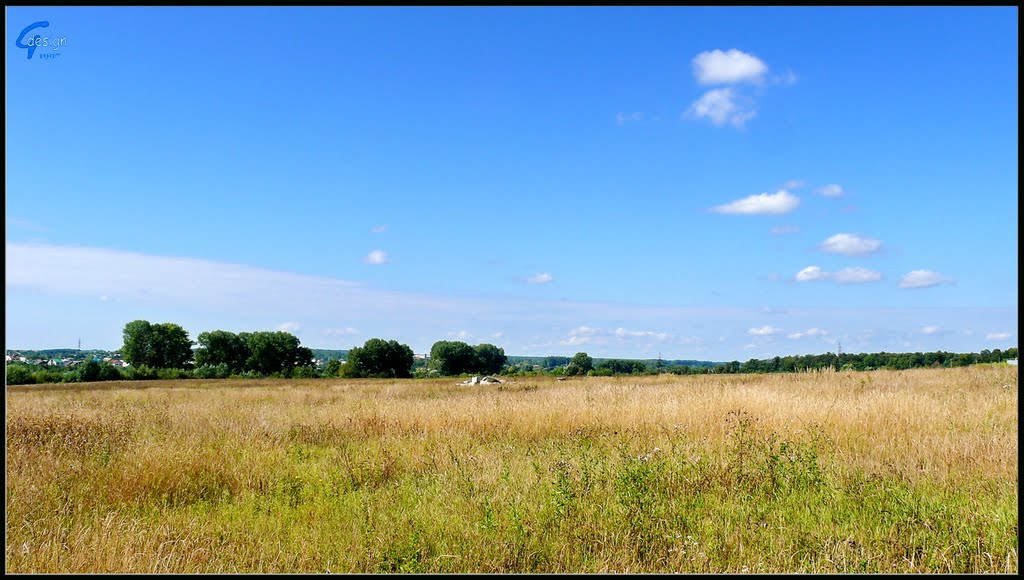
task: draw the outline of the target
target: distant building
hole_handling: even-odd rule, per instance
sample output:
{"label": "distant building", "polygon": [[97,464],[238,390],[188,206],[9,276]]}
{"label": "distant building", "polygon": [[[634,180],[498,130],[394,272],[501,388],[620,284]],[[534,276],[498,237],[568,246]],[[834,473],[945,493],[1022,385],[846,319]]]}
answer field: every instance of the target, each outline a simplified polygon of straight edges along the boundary
{"label": "distant building", "polygon": [[1005,362],[1010,365],[1017,366],[1018,364],[1018,359],[1010,359]]}

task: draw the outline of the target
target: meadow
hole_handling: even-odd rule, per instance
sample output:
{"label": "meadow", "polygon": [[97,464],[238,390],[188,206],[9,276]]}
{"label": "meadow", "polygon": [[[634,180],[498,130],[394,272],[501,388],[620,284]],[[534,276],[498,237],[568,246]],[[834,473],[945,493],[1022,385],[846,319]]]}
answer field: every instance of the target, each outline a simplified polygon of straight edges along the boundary
{"label": "meadow", "polygon": [[807,573],[1018,573],[1018,368],[980,365],[962,368],[775,374],[554,378],[514,378],[502,385],[457,385],[458,380],[193,380],[9,386],[6,392],[5,572],[12,573],[560,572]]}

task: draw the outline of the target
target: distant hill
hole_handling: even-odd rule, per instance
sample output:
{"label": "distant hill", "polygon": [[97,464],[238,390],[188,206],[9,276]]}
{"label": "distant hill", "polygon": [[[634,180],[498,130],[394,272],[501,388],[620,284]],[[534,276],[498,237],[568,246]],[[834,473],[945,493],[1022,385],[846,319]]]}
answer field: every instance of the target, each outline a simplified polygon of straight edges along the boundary
{"label": "distant hill", "polygon": [[326,360],[331,359],[346,360],[349,350],[319,349],[312,349],[314,359]]}

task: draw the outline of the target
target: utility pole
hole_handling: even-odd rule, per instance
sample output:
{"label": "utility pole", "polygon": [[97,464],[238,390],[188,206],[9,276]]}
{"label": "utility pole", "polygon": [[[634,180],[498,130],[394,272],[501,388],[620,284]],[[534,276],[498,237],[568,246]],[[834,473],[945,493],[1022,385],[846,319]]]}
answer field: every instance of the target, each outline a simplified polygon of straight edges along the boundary
{"label": "utility pole", "polygon": [[81,340],[79,337],[78,342],[78,351],[81,351]]}
{"label": "utility pole", "polygon": [[837,349],[837,356],[841,356],[843,354],[842,352],[841,341],[837,341],[838,346]]}

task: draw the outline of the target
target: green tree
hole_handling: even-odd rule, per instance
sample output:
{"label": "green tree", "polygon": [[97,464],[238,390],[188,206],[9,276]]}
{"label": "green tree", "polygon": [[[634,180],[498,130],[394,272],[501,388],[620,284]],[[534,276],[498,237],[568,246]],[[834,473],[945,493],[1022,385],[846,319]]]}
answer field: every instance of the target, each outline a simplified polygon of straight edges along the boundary
{"label": "green tree", "polygon": [[179,325],[171,323],[152,324],[144,320],[136,320],[126,324],[123,331],[124,344],[121,351],[125,359],[133,366],[147,366],[153,368],[184,368],[192,359],[192,342],[188,337],[187,331]]}
{"label": "green tree", "polygon": [[432,347],[430,352],[431,366],[442,376],[452,376],[475,372],[477,368],[476,352],[470,345],[460,341],[437,341]]}
{"label": "green tree", "polygon": [[195,363],[197,367],[209,366],[214,367],[224,363],[232,374],[242,372],[250,353],[244,340],[237,334],[221,330],[200,333],[197,338],[199,347],[195,352]]}
{"label": "green tree", "polygon": [[332,358],[327,361],[325,368],[323,373],[325,377],[337,377],[341,375],[342,362],[338,359]]}
{"label": "green tree", "polygon": [[13,385],[32,384],[36,382],[31,370],[27,365],[19,364],[6,364],[6,385]]}
{"label": "green tree", "polygon": [[342,365],[341,372],[343,376],[351,378],[411,378],[414,359],[412,349],[408,346],[393,340],[386,340],[377,338],[373,338],[366,341],[362,347],[354,347],[349,351],[346,363]]}
{"label": "green tree", "polygon": [[503,349],[492,344],[484,343],[475,347],[476,370],[480,373],[488,375],[500,373],[507,363],[507,358]]}
{"label": "green tree", "polygon": [[299,366],[308,366],[312,364],[312,351],[305,347],[301,347],[299,339],[290,333],[281,331],[272,332],[268,331],[259,331],[248,333],[242,333],[238,335],[247,347],[248,355],[243,370],[266,376],[277,374],[286,377],[290,376],[293,369]]}
{"label": "green tree", "polygon": [[586,352],[578,352],[571,359],[566,369],[565,374],[570,376],[579,375],[585,375],[594,369],[593,359]]}

